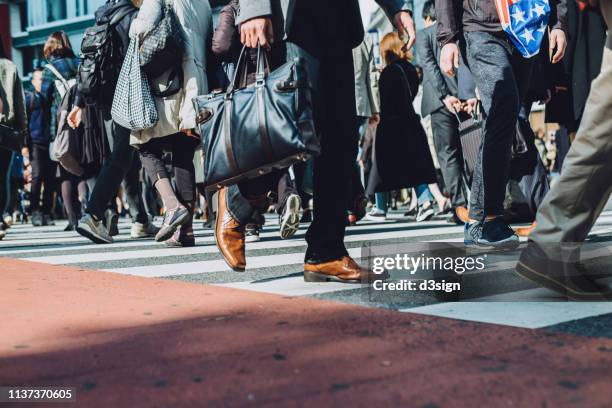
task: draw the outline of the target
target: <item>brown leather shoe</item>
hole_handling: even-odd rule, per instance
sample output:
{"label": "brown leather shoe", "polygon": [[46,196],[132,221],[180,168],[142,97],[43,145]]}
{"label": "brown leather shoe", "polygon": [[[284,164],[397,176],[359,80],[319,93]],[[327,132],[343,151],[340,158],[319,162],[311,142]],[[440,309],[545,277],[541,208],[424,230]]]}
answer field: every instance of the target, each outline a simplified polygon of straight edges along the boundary
{"label": "brown leather shoe", "polygon": [[455,213],[458,219],[462,221],[463,223],[467,223],[470,222],[469,213],[468,209],[466,207],[460,206],[459,207],[455,207]]}
{"label": "brown leather shoe", "polygon": [[526,227],[519,227],[515,229],[516,234],[520,237],[528,237],[536,227],[536,222],[534,221],[530,226]]}
{"label": "brown leather shoe", "polygon": [[350,256],[345,256],[337,260],[317,264],[305,263],[304,268],[304,281],[309,282],[326,282],[333,281],[345,283],[356,283],[369,282],[375,280],[387,279],[388,275],[386,272],[383,274],[376,274],[359,266]]}
{"label": "brown leather shoe", "polygon": [[217,246],[228,266],[235,271],[239,272],[243,272],[246,266],[245,249],[245,235],[244,230],[238,221],[232,215],[228,210],[227,195],[227,188],[222,188],[217,195],[217,213],[215,229],[215,238]]}

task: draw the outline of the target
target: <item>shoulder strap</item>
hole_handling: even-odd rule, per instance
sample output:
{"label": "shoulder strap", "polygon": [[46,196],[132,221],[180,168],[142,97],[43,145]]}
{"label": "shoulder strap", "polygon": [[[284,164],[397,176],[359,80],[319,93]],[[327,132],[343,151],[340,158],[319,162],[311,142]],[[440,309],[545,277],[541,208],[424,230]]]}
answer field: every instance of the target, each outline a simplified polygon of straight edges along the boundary
{"label": "shoulder strap", "polygon": [[67,90],[68,89],[71,88],[70,87],[68,83],[64,77],[61,74],[53,65],[52,63],[48,63],[47,66],[52,73],[63,83]]}
{"label": "shoulder strap", "polygon": [[130,7],[131,6],[127,6],[122,9],[116,12],[112,17],[109,22],[109,27],[112,27],[116,25],[125,17],[129,14],[134,11],[134,8]]}

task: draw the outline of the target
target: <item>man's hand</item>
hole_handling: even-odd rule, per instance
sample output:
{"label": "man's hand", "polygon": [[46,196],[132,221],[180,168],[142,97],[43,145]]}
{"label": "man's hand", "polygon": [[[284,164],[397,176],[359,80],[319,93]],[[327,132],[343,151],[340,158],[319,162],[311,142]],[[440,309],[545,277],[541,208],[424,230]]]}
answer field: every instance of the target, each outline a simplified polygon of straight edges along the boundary
{"label": "man's hand", "polygon": [[461,110],[461,106],[462,104],[460,100],[456,97],[452,95],[447,95],[443,100],[444,106],[445,104],[446,109],[452,113],[456,113]]}
{"label": "man's hand", "polygon": [[471,115],[474,111],[476,107],[478,101],[479,100],[475,98],[471,98],[466,101],[465,100],[464,111],[467,113]]}
{"label": "man's hand", "polygon": [[448,43],[443,46],[441,51],[440,58],[440,64],[441,70],[445,73],[450,76],[455,76],[455,71],[459,66],[459,49],[456,43]]}
{"label": "man's hand", "polygon": [[395,14],[393,18],[393,22],[398,31],[400,37],[404,35],[408,35],[408,41],[406,45],[406,50],[410,49],[414,44],[416,40],[416,33],[415,24],[410,12],[406,11],[400,11]]}
{"label": "man's hand", "polygon": [[269,50],[271,45],[273,42],[273,28],[271,19],[268,17],[258,17],[246,21],[240,25],[241,43],[251,48],[257,48],[258,44]]}
{"label": "man's hand", "polygon": [[82,118],[82,109],[76,106],[72,109],[72,110],[68,115],[67,120],[68,124],[72,129],[76,129],[81,124]]}
{"label": "man's hand", "polygon": [[554,64],[559,62],[564,56],[567,44],[566,36],[564,31],[560,29],[553,29],[550,33],[550,48],[551,52],[556,49],[556,51],[552,57],[552,63]]}

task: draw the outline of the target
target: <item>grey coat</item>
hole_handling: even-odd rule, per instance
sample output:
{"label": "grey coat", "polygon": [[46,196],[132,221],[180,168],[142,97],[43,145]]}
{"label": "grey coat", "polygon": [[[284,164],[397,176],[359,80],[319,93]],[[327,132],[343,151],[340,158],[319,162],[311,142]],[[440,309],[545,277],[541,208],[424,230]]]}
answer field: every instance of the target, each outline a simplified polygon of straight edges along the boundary
{"label": "grey coat", "polygon": [[448,76],[443,74],[439,66],[440,56],[440,47],[436,39],[436,29],[437,23],[420,30],[417,36],[417,50],[420,64],[423,70],[424,77],[423,84],[423,97],[421,107],[421,116],[424,117],[441,108],[444,106],[442,101],[447,95],[457,96],[457,78]]}

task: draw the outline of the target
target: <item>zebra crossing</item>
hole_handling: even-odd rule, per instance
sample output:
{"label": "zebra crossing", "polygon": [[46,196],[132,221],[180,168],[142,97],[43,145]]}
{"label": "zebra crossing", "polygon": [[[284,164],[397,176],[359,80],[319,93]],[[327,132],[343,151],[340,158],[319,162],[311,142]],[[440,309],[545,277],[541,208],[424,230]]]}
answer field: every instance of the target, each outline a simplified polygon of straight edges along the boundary
{"label": "zebra crossing", "polygon": [[[130,222],[124,218],[120,221],[119,234],[111,245],[96,245],[72,232],[64,232],[65,222],[57,222],[56,226],[36,227],[29,225],[14,225],[0,245],[0,256],[56,265],[64,265],[143,277],[172,279],[202,284],[219,285],[238,289],[270,293],[286,296],[307,296],[322,299],[392,309],[404,312],[528,328],[550,327],[568,322],[612,314],[612,303],[579,303],[559,302],[552,293],[524,281],[513,272],[516,259],[501,256],[493,259],[478,280],[490,289],[486,295],[455,302],[416,293],[382,301],[371,300],[366,286],[335,283],[305,283],[302,278],[303,255],[306,248],[304,237],[307,225],[303,225],[294,238],[289,240],[280,240],[277,219],[269,216],[261,234],[261,241],[247,244],[247,272],[237,273],[229,270],[215,246],[212,230],[203,228],[196,223],[195,233],[197,246],[192,248],[169,248],[150,239],[136,240],[129,237]],[[350,255],[357,259],[361,258],[363,244],[398,245],[425,242],[463,242],[463,228],[449,224],[443,219],[419,223],[397,216],[384,222],[363,221],[347,229],[346,244]],[[612,209],[602,214],[592,232],[591,239],[612,242]]]}

